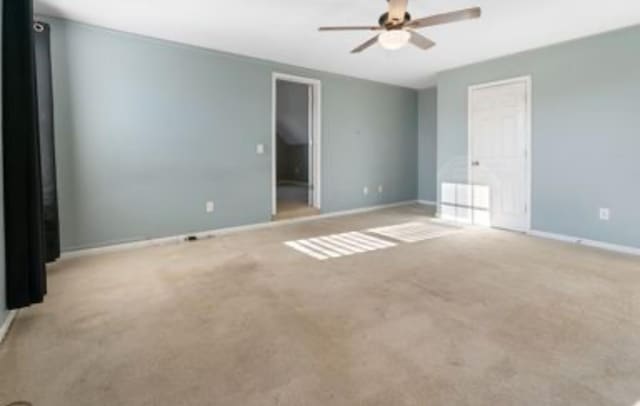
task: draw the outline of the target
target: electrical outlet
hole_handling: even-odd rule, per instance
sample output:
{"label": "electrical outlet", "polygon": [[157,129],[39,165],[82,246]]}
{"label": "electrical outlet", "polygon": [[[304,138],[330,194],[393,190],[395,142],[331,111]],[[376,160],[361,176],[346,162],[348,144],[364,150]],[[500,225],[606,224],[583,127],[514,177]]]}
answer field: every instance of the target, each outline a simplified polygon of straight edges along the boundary
{"label": "electrical outlet", "polygon": [[256,147],[256,154],[260,155],[264,154],[264,144],[257,144]]}
{"label": "electrical outlet", "polygon": [[599,212],[599,216],[600,220],[602,220],[606,221],[610,220],[610,209],[606,208],[600,208]]}
{"label": "electrical outlet", "polygon": [[366,185],[363,189],[363,193],[364,195],[368,195],[369,191],[368,187]]}
{"label": "electrical outlet", "polygon": [[378,193],[380,193],[380,195],[383,191],[383,187],[384,186],[380,185],[378,187]]}
{"label": "electrical outlet", "polygon": [[207,213],[211,213],[214,212],[215,206],[213,201],[207,201],[206,204],[206,211]]}

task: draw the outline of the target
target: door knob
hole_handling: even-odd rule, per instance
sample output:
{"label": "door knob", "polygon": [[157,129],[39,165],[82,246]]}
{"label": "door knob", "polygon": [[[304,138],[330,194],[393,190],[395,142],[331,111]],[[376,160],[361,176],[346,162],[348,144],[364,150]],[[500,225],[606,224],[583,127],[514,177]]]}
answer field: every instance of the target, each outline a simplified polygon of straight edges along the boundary
{"label": "door knob", "polygon": [[472,161],[472,166],[478,166],[480,165],[479,161]]}

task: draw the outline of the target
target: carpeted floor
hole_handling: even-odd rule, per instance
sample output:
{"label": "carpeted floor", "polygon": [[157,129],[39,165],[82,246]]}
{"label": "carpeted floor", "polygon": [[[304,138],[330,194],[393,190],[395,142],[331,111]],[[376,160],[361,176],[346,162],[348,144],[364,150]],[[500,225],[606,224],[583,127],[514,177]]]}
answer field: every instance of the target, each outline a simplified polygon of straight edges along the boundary
{"label": "carpeted floor", "polygon": [[277,213],[273,217],[274,220],[283,220],[310,216],[320,214],[319,210],[309,204],[308,198],[309,190],[309,186],[301,183],[289,182],[284,181],[279,184],[277,188]]}
{"label": "carpeted floor", "polygon": [[419,405],[634,405],[640,398],[640,262],[638,258],[501,231],[475,228],[429,240],[398,244],[392,248],[320,261],[282,244],[286,241],[424,220],[427,209],[421,206],[409,206],[350,216],[332,218],[228,235],[209,240],[61,260],[49,270],[50,292],[45,303],[20,312],[5,342],[0,347],[0,406],[18,399],[38,405]]}
{"label": "carpeted floor", "polygon": [[305,202],[301,202],[292,200],[278,200],[277,204],[278,210],[277,214],[273,216],[273,220],[284,220],[302,217],[306,217],[320,214],[320,211],[314,207],[310,206]]}

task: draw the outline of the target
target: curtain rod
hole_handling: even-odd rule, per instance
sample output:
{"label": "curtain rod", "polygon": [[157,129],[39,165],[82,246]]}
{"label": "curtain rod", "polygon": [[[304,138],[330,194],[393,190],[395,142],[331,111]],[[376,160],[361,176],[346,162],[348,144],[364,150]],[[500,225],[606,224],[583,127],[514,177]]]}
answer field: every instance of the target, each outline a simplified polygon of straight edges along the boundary
{"label": "curtain rod", "polygon": [[43,23],[42,23],[38,21],[34,21],[33,24],[33,28],[36,32],[40,32],[44,31],[45,27],[44,27]]}

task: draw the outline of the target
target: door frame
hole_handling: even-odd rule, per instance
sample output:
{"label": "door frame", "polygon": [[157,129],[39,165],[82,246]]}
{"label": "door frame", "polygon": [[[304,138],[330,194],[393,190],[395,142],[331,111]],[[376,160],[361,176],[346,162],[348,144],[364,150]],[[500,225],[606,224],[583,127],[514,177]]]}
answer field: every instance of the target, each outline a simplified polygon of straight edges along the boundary
{"label": "door frame", "polygon": [[[479,90],[487,88],[518,83],[524,83],[526,88],[525,139],[526,151],[524,152],[525,156],[525,171],[526,181],[525,185],[526,217],[527,215],[525,229],[516,229],[512,230],[526,232],[531,230],[532,218],[532,131],[532,75],[527,75],[507,79],[468,86],[467,103],[467,131],[468,135],[467,142],[467,176],[468,184],[472,186],[472,176],[473,170],[472,161],[473,157],[472,150],[473,145],[472,140],[473,136],[472,131],[472,110],[471,105],[473,92]],[[473,187],[471,187],[470,197],[471,209],[471,223],[474,224],[473,195]]]}
{"label": "door frame", "polygon": [[309,101],[309,123],[310,137],[309,148],[311,151],[309,157],[312,162],[312,175],[313,199],[308,203],[313,207],[319,210],[321,209],[321,137],[322,131],[321,127],[322,85],[320,80],[316,79],[299,76],[277,72],[272,72],[272,105],[271,164],[272,178],[271,183],[272,205],[272,215],[277,215],[277,142],[276,138],[277,126],[276,120],[277,118],[277,81],[282,80],[309,85],[312,96]]}

